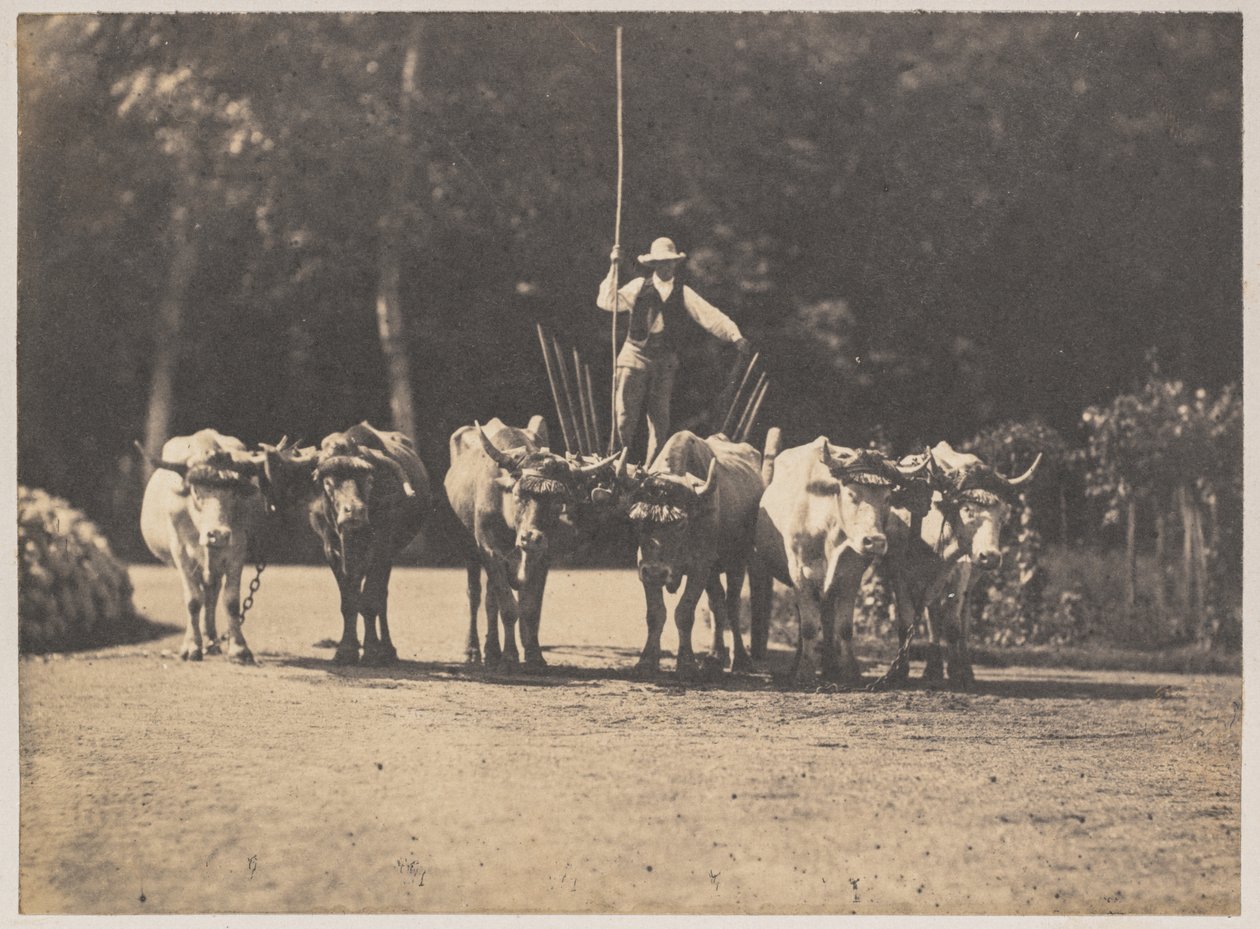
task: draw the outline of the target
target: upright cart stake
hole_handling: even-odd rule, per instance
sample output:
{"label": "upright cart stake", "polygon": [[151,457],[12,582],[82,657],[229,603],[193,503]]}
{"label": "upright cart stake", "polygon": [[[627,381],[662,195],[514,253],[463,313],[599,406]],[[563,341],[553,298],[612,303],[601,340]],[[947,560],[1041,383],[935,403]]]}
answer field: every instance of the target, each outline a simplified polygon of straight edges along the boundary
{"label": "upright cart stake", "polygon": [[541,324],[536,324],[536,330],[542,351],[550,387],[557,412],[565,445],[567,451],[573,451],[575,447],[572,443],[551,361],[550,354]]}

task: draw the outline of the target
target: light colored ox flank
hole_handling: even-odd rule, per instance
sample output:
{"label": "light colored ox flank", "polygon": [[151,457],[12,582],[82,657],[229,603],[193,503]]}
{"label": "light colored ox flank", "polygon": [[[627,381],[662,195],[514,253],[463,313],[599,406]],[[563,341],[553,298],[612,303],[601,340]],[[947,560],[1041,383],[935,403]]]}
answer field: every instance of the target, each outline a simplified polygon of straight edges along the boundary
{"label": "light colored ox flank", "polygon": [[[467,532],[465,552],[470,619],[466,652],[468,663],[480,663],[482,655],[477,627],[477,614],[482,597],[481,572],[486,572],[485,607],[487,624],[484,654],[486,665],[519,664],[515,627],[519,617],[526,668],[537,669],[545,666],[539,639],[541,609],[550,562],[552,541],[563,509],[574,501],[575,491],[586,475],[607,467],[613,458],[582,467],[548,450],[546,424],[541,416],[534,416],[525,429],[507,426],[495,417],[483,428],[476,424],[459,428],[450,439],[451,466],[444,481],[449,502]],[[502,617],[504,642],[501,647],[497,620]]]}
{"label": "light colored ox flank", "polygon": [[[1002,562],[1000,536],[1012,512],[1011,502],[1023,486],[1032,480],[1041,459],[1040,453],[1023,476],[1005,478],[975,455],[957,452],[945,441],[930,450],[925,477],[931,494],[930,508],[919,508],[918,519],[912,507],[893,507],[889,520],[889,550],[883,564],[897,603],[896,622],[899,639],[904,643],[912,623],[924,615],[929,637],[923,680],[933,683],[943,681],[942,640],[947,642],[950,680],[962,688],[975,683],[968,643],[968,598],[984,571],[998,570]],[[903,681],[908,677],[908,662],[896,667],[896,678]]]}
{"label": "light colored ox flank", "polygon": [[223,435],[206,428],[190,436],[175,437],[166,442],[146,487],[141,510],[141,533],[149,549],[161,562],[179,569],[188,613],[188,626],[179,656],[185,660],[200,661],[204,654],[219,654],[215,617],[221,587],[229,620],[228,658],[238,663],[252,663],[253,658],[240,627],[240,583],[250,537],[260,528],[266,510],[256,478],[260,466],[239,439]]}
{"label": "light colored ox flank", "polygon": [[797,684],[809,686],[820,668],[826,678],[850,685],[861,679],[852,641],[854,608],[863,573],[871,562],[886,551],[885,522],[893,487],[914,475],[915,469],[903,472],[878,452],[837,447],[821,436],[814,442],[784,451],[772,461],[772,476],[762,497],[756,527],[757,588],[754,598],[754,635],[767,627],[770,602],[768,575],[793,588],[798,620],[798,647],[791,675]]}
{"label": "light colored ox flank", "polygon": [[729,624],[734,642],[733,672],[752,668],[740,633],[739,604],[752,546],[753,530],[762,489],[759,453],[749,444],[732,442],[721,434],[704,439],[684,430],[670,437],[648,469],[628,477],[627,512],[637,531],[639,544],[639,572],[646,600],[647,639],[637,665],[641,671],[655,671],[659,668],[661,634],[666,618],[663,589],[675,594],[685,579],[686,585],[674,611],[679,640],[676,667],[678,676],[690,679],[698,674],[691,639],[696,605],[702,592],[707,593],[714,620],[713,654],[723,668],[728,658],[723,631]]}

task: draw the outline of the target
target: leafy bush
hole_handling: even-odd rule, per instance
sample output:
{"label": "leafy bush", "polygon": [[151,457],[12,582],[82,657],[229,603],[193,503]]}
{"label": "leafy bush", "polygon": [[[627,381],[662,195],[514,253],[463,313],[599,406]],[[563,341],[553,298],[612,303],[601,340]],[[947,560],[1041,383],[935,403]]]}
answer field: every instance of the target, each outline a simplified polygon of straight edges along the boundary
{"label": "leafy bush", "polygon": [[109,544],[94,524],[65,501],[41,491],[18,486],[19,612],[19,646],[22,651],[48,651],[108,641],[135,621],[131,584],[125,566],[114,557]]}

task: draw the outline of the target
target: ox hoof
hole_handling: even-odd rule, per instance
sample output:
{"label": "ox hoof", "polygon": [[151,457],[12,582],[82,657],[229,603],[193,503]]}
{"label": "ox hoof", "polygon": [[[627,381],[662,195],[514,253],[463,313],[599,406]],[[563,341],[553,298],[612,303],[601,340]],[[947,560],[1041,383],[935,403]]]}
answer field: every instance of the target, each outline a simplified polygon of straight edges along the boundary
{"label": "ox hoof", "polygon": [[504,667],[511,668],[517,668],[520,664],[519,654],[515,650],[511,650],[503,653],[500,659],[499,664]]}
{"label": "ox hoof", "polygon": [[939,654],[935,654],[929,653],[921,679],[924,683],[937,684],[944,682],[945,674],[943,663]]}
{"label": "ox hoof", "polygon": [[731,673],[752,673],[754,670],[754,665],[752,659],[746,654],[736,656],[731,666]]}
{"label": "ox hoof", "polygon": [[364,648],[360,663],[366,666],[379,667],[391,665],[397,662],[397,652],[392,646],[386,647],[378,646],[373,648]]}
{"label": "ox hoof", "polygon": [[185,645],[180,652],[180,658],[185,661],[200,661],[204,658],[200,647]]}
{"label": "ox hoof", "polygon": [[949,676],[951,684],[958,689],[968,689],[975,685],[975,678],[972,666],[968,663],[951,663],[949,667]]}
{"label": "ox hoof", "polygon": [[203,654],[207,656],[214,655],[220,655],[222,650],[216,638],[210,637],[208,642],[203,649]]}
{"label": "ox hoof", "polygon": [[712,682],[720,680],[725,669],[727,662],[720,656],[711,654],[706,656],[701,660],[699,670],[701,678],[705,681]]}
{"label": "ox hoof", "polygon": [[229,660],[234,663],[244,665],[251,665],[255,664],[254,656],[248,647],[243,647],[238,650],[229,652]]}
{"label": "ox hoof", "polygon": [[359,649],[357,645],[340,644],[337,648],[331,660],[333,664],[340,665],[352,665],[359,663]]}
{"label": "ox hoof", "polygon": [[547,668],[547,662],[540,656],[533,658],[527,658],[521,667],[522,672],[528,674],[537,674],[544,673]]}
{"label": "ox hoof", "polygon": [[477,647],[468,647],[465,652],[465,663],[471,665],[480,665],[482,662],[482,657],[480,651]]}
{"label": "ox hoof", "polygon": [[650,676],[659,673],[659,664],[660,658],[659,654],[642,654],[635,665],[634,670],[637,675],[644,676]]}
{"label": "ox hoof", "polygon": [[696,682],[701,680],[702,676],[701,668],[694,658],[681,658],[680,656],[676,664],[676,676],[679,681]]}

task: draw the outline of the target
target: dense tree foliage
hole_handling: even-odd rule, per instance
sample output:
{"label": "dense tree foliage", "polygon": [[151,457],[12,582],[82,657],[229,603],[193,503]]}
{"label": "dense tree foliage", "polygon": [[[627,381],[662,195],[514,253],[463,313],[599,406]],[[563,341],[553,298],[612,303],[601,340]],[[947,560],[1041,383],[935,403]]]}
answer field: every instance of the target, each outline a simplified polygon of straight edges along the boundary
{"label": "dense tree foliage", "polygon": [[[518,422],[550,405],[532,323],[541,319],[580,347],[606,385],[609,318],[592,307],[613,235],[615,157],[612,27],[625,25],[626,151],[625,243],[633,254],[664,233],[690,253],[689,280],[758,343],[774,381],[762,419],[783,426],[789,442],[823,434],[857,445],[878,433],[901,452],[944,437],[956,442],[1002,420],[1040,420],[1072,440],[1082,411],[1138,384],[1151,346],[1170,375],[1213,391],[1241,376],[1241,18],[1236,15],[777,14],[26,16],[19,21],[20,162],[19,349],[19,471],[132,538],[137,499],[130,443],[154,423],[154,387],[168,358],[171,398],[160,432],[212,425],[250,441],[297,434],[312,439],[359,419],[391,420],[389,382],[376,324],[385,255],[395,248],[419,444],[440,475],[447,436],[459,424],[496,415]],[[690,361],[675,396],[679,423],[704,412],[730,359],[714,344]],[[408,49],[416,50],[415,93],[402,93]]]}

